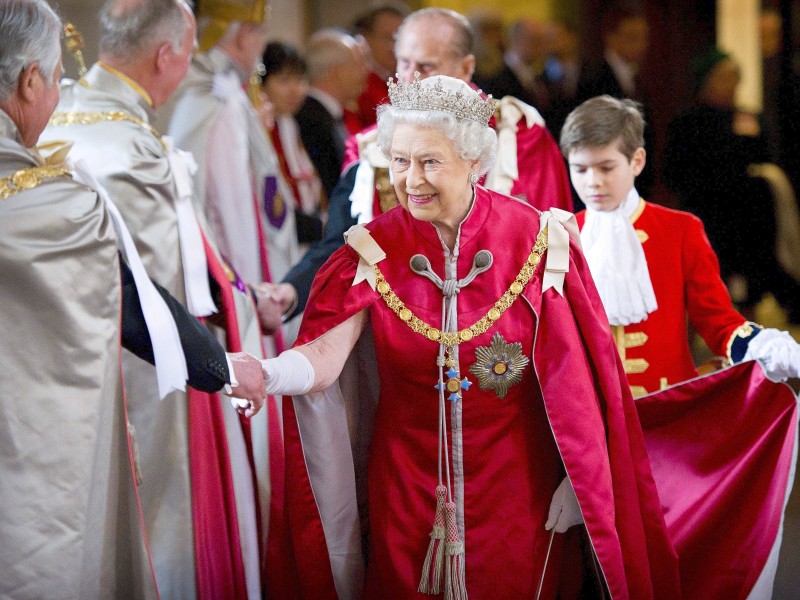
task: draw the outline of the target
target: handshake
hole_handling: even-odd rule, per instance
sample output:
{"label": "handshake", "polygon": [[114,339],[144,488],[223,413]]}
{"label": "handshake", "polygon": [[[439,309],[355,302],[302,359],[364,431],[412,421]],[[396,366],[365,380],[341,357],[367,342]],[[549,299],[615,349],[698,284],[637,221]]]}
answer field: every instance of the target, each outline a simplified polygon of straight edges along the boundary
{"label": "handshake", "polygon": [[262,333],[268,335],[273,333],[281,327],[284,315],[290,314],[298,304],[297,293],[294,287],[287,283],[280,283],[276,284],[265,282],[251,286],[257,302],[257,310]]}

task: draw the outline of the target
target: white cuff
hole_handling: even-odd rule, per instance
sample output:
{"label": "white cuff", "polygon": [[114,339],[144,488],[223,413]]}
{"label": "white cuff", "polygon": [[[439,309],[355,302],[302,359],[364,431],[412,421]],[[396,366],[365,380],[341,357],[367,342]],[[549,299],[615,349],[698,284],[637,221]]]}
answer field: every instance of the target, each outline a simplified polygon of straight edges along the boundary
{"label": "white cuff", "polygon": [[226,360],[228,368],[229,373],[229,377],[230,383],[226,383],[224,387],[223,386],[223,391],[226,395],[230,395],[232,393],[232,389],[239,386],[239,383],[236,377],[230,357],[228,353],[226,353]]}
{"label": "white cuff", "polygon": [[313,367],[305,355],[295,350],[288,350],[280,354],[277,358],[262,360],[262,368],[266,381],[268,395],[301,395],[306,393],[312,388],[315,378],[315,373]]}

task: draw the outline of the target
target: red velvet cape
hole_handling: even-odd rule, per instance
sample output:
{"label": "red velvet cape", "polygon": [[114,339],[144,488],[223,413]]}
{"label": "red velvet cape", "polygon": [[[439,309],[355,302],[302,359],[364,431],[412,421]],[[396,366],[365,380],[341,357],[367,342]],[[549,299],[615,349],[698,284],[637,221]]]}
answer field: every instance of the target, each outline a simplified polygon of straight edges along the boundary
{"label": "red velvet cape", "polygon": [[[680,598],[677,561],[667,535],[638,420],[604,312],[580,250],[572,243],[570,247],[570,264],[562,296],[552,289],[542,292],[543,261],[522,295],[536,318],[533,365],[552,432],[579,501],[593,547],[613,598]],[[307,470],[292,400],[284,402],[284,417],[287,469],[287,505],[291,564],[285,570],[298,576],[294,586],[280,590],[287,597],[336,598],[323,529]],[[539,211],[508,197],[478,187],[476,203],[461,228],[462,240],[467,231],[494,252],[498,276],[509,285],[531,248],[539,228]],[[338,250],[317,274],[297,344],[310,342],[352,315],[383,300],[364,282],[351,286],[358,257],[348,245]],[[379,266],[389,279],[398,283],[408,271],[407,257],[415,252],[422,236],[436,236],[432,225],[416,221],[399,206],[367,225],[374,238],[389,255]],[[467,257],[459,262],[459,278],[468,270]],[[441,273],[442,260],[432,261],[434,270]],[[415,305],[425,305],[425,297],[414,297]],[[415,335],[399,323],[406,336]]]}

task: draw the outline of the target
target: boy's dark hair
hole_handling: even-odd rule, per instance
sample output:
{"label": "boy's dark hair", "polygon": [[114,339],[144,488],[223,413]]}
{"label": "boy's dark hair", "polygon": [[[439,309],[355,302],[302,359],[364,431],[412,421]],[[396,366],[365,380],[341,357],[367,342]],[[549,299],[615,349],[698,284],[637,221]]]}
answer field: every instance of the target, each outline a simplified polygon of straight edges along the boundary
{"label": "boy's dark hair", "polygon": [[620,152],[630,161],[637,149],[644,146],[643,132],[645,124],[640,104],[630,99],[618,99],[608,95],[601,95],[585,101],[569,114],[561,131],[560,146],[562,153],[567,158],[572,150],[583,147],[598,148],[606,146],[618,140]]}
{"label": "boy's dark hair", "polygon": [[281,73],[288,73],[303,76],[307,74],[307,66],[305,60],[294,46],[286,43],[274,41],[267,44],[262,58],[265,69],[265,78]]}

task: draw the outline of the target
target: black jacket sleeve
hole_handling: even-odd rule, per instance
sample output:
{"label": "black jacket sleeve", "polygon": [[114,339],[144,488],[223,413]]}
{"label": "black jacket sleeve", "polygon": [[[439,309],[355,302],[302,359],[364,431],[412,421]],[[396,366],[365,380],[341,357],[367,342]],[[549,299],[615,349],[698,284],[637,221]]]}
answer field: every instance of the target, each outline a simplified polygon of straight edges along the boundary
{"label": "black jacket sleeve", "polygon": [[[188,384],[199,391],[212,392],[219,391],[230,380],[225,351],[209,330],[167,291],[154,282],[156,288],[166,303],[176,323],[187,364],[189,377]],[[123,289],[122,300],[122,346],[140,358],[154,365],[154,356],[151,341],[142,310],[137,289],[132,273],[124,260],[120,259],[121,277]]]}
{"label": "black jacket sleeve", "polygon": [[292,319],[304,310],[315,275],[320,268],[327,260],[344,242],[344,233],[357,222],[351,215],[351,205],[350,196],[354,186],[358,163],[354,163],[341,177],[329,199],[329,211],[323,239],[313,244],[294,267],[284,277],[283,282],[289,283],[297,290],[298,304],[296,308],[288,318]]}

